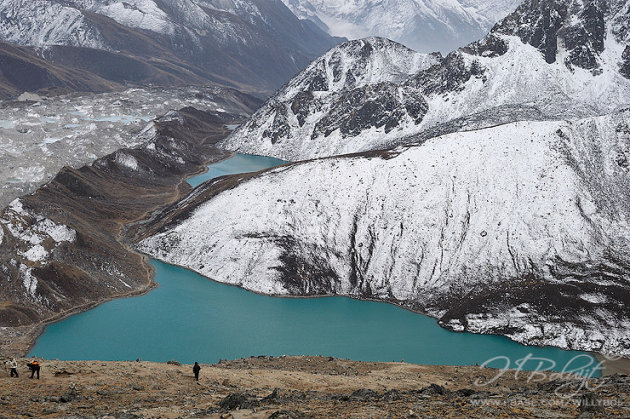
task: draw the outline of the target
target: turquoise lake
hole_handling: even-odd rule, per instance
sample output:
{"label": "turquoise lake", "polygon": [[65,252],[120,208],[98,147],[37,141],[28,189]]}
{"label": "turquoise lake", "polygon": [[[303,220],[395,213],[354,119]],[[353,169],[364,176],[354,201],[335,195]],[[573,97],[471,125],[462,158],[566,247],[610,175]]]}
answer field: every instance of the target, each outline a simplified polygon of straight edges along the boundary
{"label": "turquoise lake", "polygon": [[208,172],[191,178],[187,181],[191,186],[195,187],[208,180],[225,175],[242,173],[253,172],[277,166],[288,162],[271,157],[238,154],[233,157],[208,166]]}
{"label": "turquoise lake", "polygon": [[[597,363],[591,355],[548,347],[529,347],[518,344],[504,337],[451,332],[439,327],[434,319],[385,303],[353,300],[345,297],[303,298],[279,298],[263,296],[235,287],[214,282],[188,270],[153,260],[158,287],[145,295],[115,300],[48,326],[29,355],[61,360],[133,360],[166,361],[172,359],[187,363],[195,362],[212,363],[220,360],[262,355],[321,355],[369,361],[402,361],[424,364],[476,365],[495,357],[503,357],[487,366],[517,368],[515,362],[529,355],[551,361],[529,360],[523,369],[549,368],[561,371],[568,362],[572,371],[582,366],[590,369]],[[281,160],[238,155],[210,167],[211,172],[201,175],[207,179],[225,174],[259,170],[279,164]],[[191,184],[198,184],[193,177]]]}

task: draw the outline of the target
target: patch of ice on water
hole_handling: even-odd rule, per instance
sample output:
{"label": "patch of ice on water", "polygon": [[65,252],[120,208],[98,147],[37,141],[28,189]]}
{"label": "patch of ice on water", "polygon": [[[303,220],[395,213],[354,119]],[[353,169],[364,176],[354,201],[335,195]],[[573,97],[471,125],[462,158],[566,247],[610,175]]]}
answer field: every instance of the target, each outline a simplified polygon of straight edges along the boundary
{"label": "patch of ice on water", "polygon": [[6,120],[0,120],[0,128],[7,129],[12,129],[15,127],[15,123],[14,121]]}

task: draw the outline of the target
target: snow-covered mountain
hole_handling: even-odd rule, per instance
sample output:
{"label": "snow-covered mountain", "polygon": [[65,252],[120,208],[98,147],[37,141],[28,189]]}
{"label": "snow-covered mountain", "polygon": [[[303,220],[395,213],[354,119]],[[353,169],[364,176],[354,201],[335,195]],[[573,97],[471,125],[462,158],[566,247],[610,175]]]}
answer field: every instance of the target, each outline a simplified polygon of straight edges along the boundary
{"label": "snow-covered mountain", "polygon": [[[395,77],[381,67],[379,56],[401,54],[396,62],[405,63],[404,57],[419,57],[390,42],[369,40],[362,41],[367,45],[375,45],[379,53],[365,56],[374,63],[355,65],[365,59],[359,54],[343,53],[361,40],[336,47],[283,87],[245,124],[220,145],[226,148],[253,154],[269,155],[289,160],[297,160],[390,147],[454,129],[462,129],[462,125],[488,126],[523,119],[556,119],[604,114],[630,103],[630,41],[627,23],[630,19],[629,2],[535,1],[528,0],[493,29],[488,36],[442,58],[434,55],[422,60],[426,67],[408,66],[407,73],[418,72],[401,82],[400,77],[405,68],[398,69]],[[361,86],[327,82],[315,70],[327,57],[338,57],[336,68],[354,67],[353,78],[360,79],[382,70],[378,79]]]}
{"label": "snow-covered mountain", "polygon": [[0,40],[21,45],[46,47],[46,57],[54,62],[61,60],[77,62],[94,60],[67,58],[56,46],[93,49],[149,58],[157,68],[179,77],[188,72],[188,77],[201,76],[211,80],[256,87],[262,90],[275,89],[317,57],[338,42],[311,23],[298,20],[280,0],[56,0],[6,0],[0,3]]}
{"label": "snow-covered mountain", "polygon": [[451,329],[504,334],[521,342],[630,355],[630,315],[626,303],[630,295],[630,171],[630,108],[615,114],[571,122],[518,122],[475,131],[453,133],[412,146],[361,156],[336,157],[283,166],[239,182],[235,187],[221,186],[235,179],[218,180],[195,191],[165,218],[163,229],[141,243],[140,249],[162,260],[190,268],[213,279],[270,295],[346,295],[387,300],[430,313]]}
{"label": "snow-covered mountain", "polygon": [[418,51],[427,52],[439,51],[446,53],[480,38],[488,32],[495,22],[505,17],[517,7],[521,0],[493,0],[487,1],[471,0],[294,0],[282,0],[301,19],[310,20],[333,35],[355,39],[373,36],[386,37],[406,45]]}
{"label": "snow-covered mountain", "polygon": [[381,38],[370,38],[362,40],[350,41],[334,48],[311,64],[301,73],[284,86],[221,146],[255,154],[281,155],[286,160],[294,160],[316,156],[338,154],[342,146],[351,150],[361,149],[362,145],[347,145],[357,136],[363,141],[365,131],[389,132],[401,123],[416,126],[426,111],[426,104],[419,89],[405,89],[399,84],[416,72],[431,67],[439,62],[439,56],[418,53],[392,41]]}
{"label": "snow-covered mountain", "polygon": [[[343,153],[356,153],[290,164],[263,173],[217,179],[194,190],[192,194],[151,222],[139,248],[155,257],[196,270],[209,278],[269,294],[320,295],[338,294],[391,301],[435,316],[444,327],[459,331],[502,334],[523,343],[542,344],[630,356],[630,140],[630,77],[628,73],[630,1],[527,0],[483,39],[442,58],[405,53],[400,46],[372,39],[339,46],[281,89],[253,118],[223,143],[227,148],[297,160]],[[402,53],[375,77],[374,70],[388,49]],[[404,56],[415,57],[416,73],[402,81]],[[335,55],[342,57],[339,64],[330,65]],[[358,74],[345,68],[366,69]],[[366,50],[369,54],[346,53]]]}

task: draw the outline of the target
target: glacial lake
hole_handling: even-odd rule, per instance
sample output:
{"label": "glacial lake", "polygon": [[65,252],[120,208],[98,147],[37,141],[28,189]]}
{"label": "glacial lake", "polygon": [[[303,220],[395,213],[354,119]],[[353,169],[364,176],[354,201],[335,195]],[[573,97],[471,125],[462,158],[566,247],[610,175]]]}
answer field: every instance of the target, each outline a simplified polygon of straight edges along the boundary
{"label": "glacial lake", "polygon": [[[530,347],[518,344],[504,337],[451,332],[439,327],[434,319],[386,303],[356,300],[345,297],[301,298],[282,298],[263,296],[235,287],[211,281],[189,270],[152,260],[156,273],[157,288],[145,295],[115,300],[48,326],[29,355],[61,360],[128,360],[169,361],[213,363],[219,360],[262,355],[321,355],[368,361],[401,361],[422,364],[476,365],[495,357],[502,357],[487,366],[517,368],[516,362],[530,355],[539,359],[544,357],[542,368],[564,369],[592,368],[598,363],[590,354],[547,347]],[[188,180],[194,186],[213,177],[234,173],[259,170],[281,164],[281,160],[242,155],[237,156],[210,166],[210,172]],[[523,365],[523,370],[541,368],[538,360],[531,360]]]}
{"label": "glacial lake", "polygon": [[195,187],[208,180],[216,178],[221,176],[233,174],[253,172],[277,166],[288,162],[283,160],[271,157],[249,155],[243,154],[237,154],[233,157],[208,166],[208,172],[188,179],[188,183],[192,186]]}

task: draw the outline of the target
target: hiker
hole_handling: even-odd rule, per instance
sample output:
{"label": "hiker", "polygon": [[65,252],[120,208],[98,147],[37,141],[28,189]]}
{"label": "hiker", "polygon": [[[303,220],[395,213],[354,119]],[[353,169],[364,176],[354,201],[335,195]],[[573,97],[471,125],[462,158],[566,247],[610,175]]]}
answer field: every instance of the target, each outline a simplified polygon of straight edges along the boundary
{"label": "hiker", "polygon": [[198,363],[199,362],[195,362],[194,366],[193,367],[193,371],[196,381],[200,380],[199,379],[199,373],[201,368]]}
{"label": "hiker", "polygon": [[31,375],[32,376],[28,377],[32,379],[34,376],[36,372],[37,374],[37,379],[41,378],[40,377],[40,364],[37,360],[33,360],[32,362],[27,364],[27,366],[31,371]]}
{"label": "hiker", "polygon": [[19,375],[17,371],[17,367],[18,365],[16,360],[14,359],[16,358],[11,358],[11,359],[8,363],[10,370],[10,376],[13,377],[15,376],[17,379],[19,376]]}

